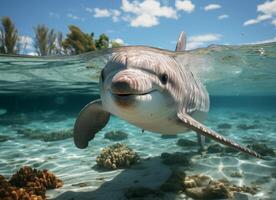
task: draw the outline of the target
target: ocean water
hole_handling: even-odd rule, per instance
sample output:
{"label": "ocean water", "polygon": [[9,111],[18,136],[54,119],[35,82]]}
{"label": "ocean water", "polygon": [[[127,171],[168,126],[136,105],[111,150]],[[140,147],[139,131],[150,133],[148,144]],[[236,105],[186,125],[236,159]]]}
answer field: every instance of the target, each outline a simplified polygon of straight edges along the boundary
{"label": "ocean water", "polygon": [[[25,164],[40,169],[48,169],[53,172],[64,181],[64,186],[59,189],[47,191],[48,199],[123,199],[123,191],[131,186],[138,186],[157,187],[165,181],[170,174],[170,166],[165,165],[161,162],[160,155],[165,152],[171,153],[180,152],[192,154],[192,165],[184,170],[188,175],[202,173],[210,176],[215,179],[227,178],[236,185],[258,185],[259,189],[258,194],[238,197],[236,199],[276,199],[276,156],[266,156],[266,160],[261,160],[238,153],[209,153],[202,155],[197,152],[198,148],[189,146],[185,147],[176,145],[179,139],[187,139],[196,141],[196,135],[193,131],[170,138],[164,138],[157,134],[146,131],[142,133],[140,129],[118,118],[113,116],[106,127],[100,131],[85,150],[76,149],[71,138],[54,141],[43,141],[42,137],[35,137],[36,134],[50,134],[54,132],[72,130],[77,115],[81,108],[89,102],[100,97],[97,84],[100,71],[112,53],[111,49],[100,52],[88,53],[80,56],[60,57],[36,57],[0,56],[0,136],[7,138],[0,141],[0,174],[8,177]],[[276,43],[239,46],[212,46],[178,54],[179,58],[185,58],[185,62],[192,63],[190,70],[199,77],[206,86],[211,98],[211,107],[205,124],[223,135],[245,145],[264,144],[276,152]],[[105,132],[120,130],[128,133],[128,139],[119,142],[126,144],[138,153],[142,159],[141,163],[129,169],[122,169],[110,171],[102,171],[95,168],[96,158],[100,153],[101,149],[116,142],[104,139]],[[166,197],[165,199],[188,199],[184,194]],[[26,129],[31,130],[33,138],[27,137],[20,133]],[[240,173],[243,177],[233,177],[232,173]]]}

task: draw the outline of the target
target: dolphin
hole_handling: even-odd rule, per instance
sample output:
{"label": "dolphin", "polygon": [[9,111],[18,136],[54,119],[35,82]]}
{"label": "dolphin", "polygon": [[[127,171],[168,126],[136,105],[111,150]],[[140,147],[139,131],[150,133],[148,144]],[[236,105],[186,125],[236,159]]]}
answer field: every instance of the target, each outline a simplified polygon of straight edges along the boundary
{"label": "dolphin", "polygon": [[206,117],[209,110],[210,101],[208,93],[205,87],[181,60],[176,58],[179,51],[185,51],[186,41],[186,35],[182,32],[179,37],[175,52],[167,51],[145,46],[127,46],[119,48],[113,52],[111,57],[102,70],[99,82],[100,94],[100,99],[91,102],[84,107],[80,112],[76,120],[74,127],[74,143],[79,148],[87,148],[88,142],[94,138],[96,133],[106,126],[109,120],[111,114],[117,116],[142,129],[163,134],[174,134],[183,133],[193,129],[199,136],[198,140],[203,147],[204,136],[210,138],[218,142],[261,159],[261,157],[258,153],[222,136],[202,123]]}

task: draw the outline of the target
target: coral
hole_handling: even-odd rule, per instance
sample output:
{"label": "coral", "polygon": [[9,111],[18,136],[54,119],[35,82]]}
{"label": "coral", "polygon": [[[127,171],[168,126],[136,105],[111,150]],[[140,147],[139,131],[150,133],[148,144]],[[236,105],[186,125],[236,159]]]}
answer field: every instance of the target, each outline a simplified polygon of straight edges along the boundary
{"label": "coral", "polygon": [[187,154],[180,152],[176,152],[172,154],[168,153],[162,153],[161,155],[161,159],[162,159],[164,164],[171,165],[180,164],[185,166],[189,166],[190,165],[190,161],[187,157]]}
{"label": "coral", "polygon": [[190,140],[184,139],[180,139],[177,141],[177,145],[179,146],[186,147],[193,147],[197,146],[197,142]]}
{"label": "coral", "polygon": [[240,178],[243,177],[243,174],[239,172],[234,172],[230,174],[230,177]]}
{"label": "coral", "polygon": [[234,154],[239,152],[239,150],[235,149],[236,148],[226,146],[225,148],[224,146],[224,152],[226,153],[230,153]]}
{"label": "coral", "polygon": [[224,147],[220,146],[222,145],[216,144],[211,144],[213,145],[209,145],[207,148],[207,152],[210,153],[223,153],[224,151]]}
{"label": "coral", "polygon": [[177,134],[175,135],[161,135],[161,138],[164,139],[173,139],[178,137]]}
{"label": "coral", "polygon": [[217,144],[212,144],[208,146],[206,150],[207,150],[207,153],[212,153],[227,154],[235,154],[240,152],[240,151],[232,147],[224,146]]}
{"label": "coral", "polygon": [[63,140],[70,138],[74,137],[73,136],[73,130],[71,129],[68,130],[62,130],[53,132],[46,134],[44,134],[43,138],[42,136],[42,140],[46,142],[54,141]]}
{"label": "coral", "polygon": [[105,139],[113,140],[114,141],[118,141],[123,140],[128,138],[128,134],[122,131],[110,131],[112,132],[107,132],[104,136]]}
{"label": "coral", "polygon": [[103,168],[110,169],[114,169],[130,167],[132,165],[138,162],[140,159],[139,155],[131,149],[125,145],[117,143],[111,146],[104,148],[99,156],[97,156],[96,161],[98,166]]}
{"label": "coral", "polygon": [[218,124],[217,128],[220,129],[229,129],[233,126],[231,124],[225,123],[221,123],[223,124]]}
{"label": "coral", "polygon": [[10,137],[4,135],[0,135],[0,142],[4,142],[11,139]]}
{"label": "coral", "polygon": [[44,187],[47,189],[52,189],[61,187],[63,183],[62,182],[61,180],[57,179],[55,175],[51,172],[47,170],[41,170],[33,169],[30,167],[26,166],[22,168],[12,176],[9,182],[13,185],[17,187],[34,186],[39,186]]}
{"label": "coral", "polygon": [[255,125],[253,125],[239,124],[237,127],[238,129],[243,130],[256,129],[258,128],[258,126],[254,124]]}
{"label": "coral", "polygon": [[46,194],[46,189],[52,189],[60,187],[63,185],[62,181],[56,178],[54,174],[46,170],[41,171],[30,167],[25,166],[13,175],[8,182],[4,177],[0,175],[0,199],[7,200],[42,200],[46,199],[45,192]]}
{"label": "coral", "polygon": [[261,155],[262,156],[274,156],[276,155],[273,149],[268,147],[266,144],[261,144],[257,143],[255,144],[247,145],[247,147],[255,151]]}
{"label": "coral", "polygon": [[35,130],[27,128],[25,129],[21,129],[17,130],[17,133],[23,135],[23,136],[28,138],[29,139],[34,139],[41,140],[46,142],[62,140],[73,137],[73,130],[71,129],[67,130],[63,130],[47,133],[37,130]]}
{"label": "coral", "polygon": [[171,175],[165,183],[161,186],[161,190],[169,192],[184,192],[189,196],[195,199],[219,199],[230,198],[234,197],[234,193],[241,192],[248,193],[253,195],[257,193],[257,188],[255,187],[241,186],[237,186],[231,183],[226,179],[217,180],[213,180],[208,176],[201,174],[194,175],[188,176],[182,171],[178,170],[174,170]]}
{"label": "coral", "polygon": [[224,146],[217,144],[210,144],[207,148],[207,150],[206,148],[207,153],[219,153],[223,154],[225,153],[234,154],[239,152],[240,151],[232,147]]}

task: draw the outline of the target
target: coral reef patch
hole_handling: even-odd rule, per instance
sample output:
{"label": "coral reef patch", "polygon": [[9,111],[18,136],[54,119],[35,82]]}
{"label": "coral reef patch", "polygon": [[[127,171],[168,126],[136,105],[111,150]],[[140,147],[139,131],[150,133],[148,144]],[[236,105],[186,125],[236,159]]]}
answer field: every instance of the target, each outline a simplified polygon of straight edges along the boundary
{"label": "coral reef patch", "polygon": [[199,174],[188,176],[181,170],[173,170],[171,175],[168,179],[160,188],[162,191],[171,192],[184,192],[188,196],[195,199],[218,199],[233,198],[236,193],[247,193],[252,195],[256,194],[258,189],[255,187],[242,186],[238,186],[233,184],[229,181],[227,179],[213,180],[208,176],[203,174]]}
{"label": "coral reef patch", "polygon": [[224,147],[218,144],[211,144],[213,145],[209,145],[207,148],[207,152],[210,153],[220,153],[224,152]]}
{"label": "coral reef patch", "polygon": [[112,169],[112,170],[120,168],[127,168],[136,163],[140,160],[140,156],[126,145],[117,143],[115,144],[107,147],[103,149],[102,150],[99,156],[98,155],[96,159],[97,165],[101,168],[108,169]]}
{"label": "coral reef patch", "polygon": [[181,152],[177,152],[170,154],[172,153],[166,153],[166,152],[161,154],[161,158],[163,163],[169,165],[174,165],[179,164],[183,166],[188,166],[190,165],[190,161],[187,155],[187,154]]}
{"label": "coral reef patch", "polygon": [[206,148],[207,153],[215,153],[226,154],[224,153],[234,154],[240,152],[236,149],[231,147],[225,146],[223,146],[219,144],[210,144],[207,148],[207,150]]}
{"label": "coral reef patch", "polygon": [[9,136],[1,135],[0,135],[0,142],[4,142],[8,140],[12,140],[11,139]]}
{"label": "coral reef patch", "polygon": [[230,175],[230,177],[238,178],[242,178],[243,176],[243,174],[237,171],[236,172],[232,172]]}
{"label": "coral reef patch", "polygon": [[73,131],[72,129],[56,131],[48,133],[43,132],[39,130],[35,130],[26,128],[27,129],[21,129],[17,130],[17,133],[20,134],[29,139],[35,139],[47,142],[63,140],[68,138],[72,138],[73,136]]}
{"label": "coral reef patch", "polygon": [[112,131],[105,133],[104,138],[107,139],[114,141],[119,141],[124,140],[128,138],[128,134],[124,132],[119,130],[120,131]]}
{"label": "coral reef patch", "polygon": [[178,137],[178,135],[176,134],[174,135],[161,135],[161,138],[164,139],[174,139]]}
{"label": "coral reef patch", "polygon": [[276,154],[273,148],[269,148],[266,144],[262,143],[257,143],[253,144],[247,145],[247,147],[255,151],[261,155],[262,156],[275,156]]}
{"label": "coral reef patch", "polygon": [[191,140],[185,139],[180,139],[177,141],[177,145],[179,146],[186,147],[196,147],[197,146],[197,142]]}
{"label": "coral reef patch", "polygon": [[218,124],[217,128],[220,129],[229,129],[233,126],[231,124],[225,123],[221,123],[223,124]]}
{"label": "coral reef patch", "polygon": [[47,170],[40,170],[34,169],[28,166],[24,166],[17,171],[8,181],[4,177],[0,175],[0,199],[3,200],[46,200],[46,189],[53,189],[58,188],[63,186],[63,182],[59,179],[51,172]]}
{"label": "coral reef patch", "polygon": [[237,128],[241,130],[245,130],[256,129],[258,128],[258,125],[252,124],[254,125],[240,124],[236,126],[238,127]]}

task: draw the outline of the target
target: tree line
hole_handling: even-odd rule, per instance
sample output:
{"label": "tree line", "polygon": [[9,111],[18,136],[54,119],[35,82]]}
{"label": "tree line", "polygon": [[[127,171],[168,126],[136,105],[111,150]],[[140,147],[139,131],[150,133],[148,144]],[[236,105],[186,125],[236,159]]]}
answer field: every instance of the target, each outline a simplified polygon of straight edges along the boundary
{"label": "tree line", "polygon": [[[66,34],[66,38],[64,38],[62,33],[49,28],[46,25],[40,24],[34,27],[34,36],[35,34],[33,45],[34,49],[39,56],[54,55],[73,55],[80,54],[85,52],[99,50],[107,48],[111,45],[113,47],[117,47],[122,45],[114,41],[110,42],[109,37],[105,34],[101,34],[98,39],[94,39],[94,33],[89,34],[84,32],[78,27],[74,25],[68,25],[69,32]],[[2,27],[0,29],[0,53],[5,54],[19,54],[22,49],[26,48],[26,43],[20,41],[20,37],[16,28],[12,20],[8,17],[2,17],[1,22]]]}

